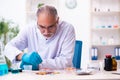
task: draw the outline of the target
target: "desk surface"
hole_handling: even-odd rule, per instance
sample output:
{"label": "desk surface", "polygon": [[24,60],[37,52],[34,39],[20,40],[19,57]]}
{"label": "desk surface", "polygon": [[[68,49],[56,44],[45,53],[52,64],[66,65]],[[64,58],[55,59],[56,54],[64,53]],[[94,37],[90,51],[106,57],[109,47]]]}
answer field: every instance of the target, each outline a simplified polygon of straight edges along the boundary
{"label": "desk surface", "polygon": [[120,80],[120,75],[114,74],[113,75],[111,71],[105,72],[106,71],[102,72],[96,72],[89,75],[78,75],[73,71],[65,71],[61,70],[59,74],[54,74],[40,75],[36,74],[36,71],[23,71],[22,73],[14,74],[10,73],[6,75],[2,76],[0,76],[0,80],[98,80],[96,79],[103,80],[103,79],[110,80]]}

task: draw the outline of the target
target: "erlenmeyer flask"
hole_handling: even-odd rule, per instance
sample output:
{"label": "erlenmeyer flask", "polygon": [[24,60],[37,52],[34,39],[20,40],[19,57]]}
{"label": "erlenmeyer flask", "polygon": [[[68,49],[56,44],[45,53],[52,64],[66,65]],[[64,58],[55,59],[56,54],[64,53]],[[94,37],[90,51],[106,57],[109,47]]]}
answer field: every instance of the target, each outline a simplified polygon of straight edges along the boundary
{"label": "erlenmeyer flask", "polygon": [[4,47],[2,42],[0,40],[0,76],[8,73],[8,67],[6,63],[5,56],[3,54],[3,49]]}

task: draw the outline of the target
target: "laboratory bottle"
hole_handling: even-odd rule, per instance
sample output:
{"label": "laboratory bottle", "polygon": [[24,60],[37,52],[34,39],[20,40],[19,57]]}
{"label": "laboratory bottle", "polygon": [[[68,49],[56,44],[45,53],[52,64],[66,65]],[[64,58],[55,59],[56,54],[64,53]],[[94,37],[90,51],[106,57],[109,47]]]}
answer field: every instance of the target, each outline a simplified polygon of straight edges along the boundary
{"label": "laboratory bottle", "polygon": [[115,55],[116,59],[119,59],[119,47],[115,47],[114,50]]}
{"label": "laboratory bottle", "polygon": [[112,57],[112,70],[114,70],[112,71],[117,70],[117,62],[115,58],[116,57]]}
{"label": "laboratory bottle", "polygon": [[97,60],[98,54],[98,50],[99,49],[95,48],[95,60]]}
{"label": "laboratory bottle", "polygon": [[108,71],[112,71],[112,60],[111,56],[113,55],[108,54],[104,56],[106,57],[104,60],[104,66],[105,64],[104,69],[104,70]]}
{"label": "laboratory bottle", "polygon": [[94,60],[95,50],[93,47],[91,50],[91,59]]}
{"label": "laboratory bottle", "polygon": [[92,60],[97,60],[97,55],[98,53],[97,48],[92,48],[92,50],[91,54]]}

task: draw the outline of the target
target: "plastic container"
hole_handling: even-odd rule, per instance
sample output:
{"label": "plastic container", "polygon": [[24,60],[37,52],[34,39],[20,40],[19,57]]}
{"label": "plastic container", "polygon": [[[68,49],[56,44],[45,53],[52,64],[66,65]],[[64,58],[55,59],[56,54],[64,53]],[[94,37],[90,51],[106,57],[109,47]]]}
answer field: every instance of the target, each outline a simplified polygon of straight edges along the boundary
{"label": "plastic container", "polygon": [[32,70],[32,65],[24,65],[23,68],[24,66],[24,70]]}

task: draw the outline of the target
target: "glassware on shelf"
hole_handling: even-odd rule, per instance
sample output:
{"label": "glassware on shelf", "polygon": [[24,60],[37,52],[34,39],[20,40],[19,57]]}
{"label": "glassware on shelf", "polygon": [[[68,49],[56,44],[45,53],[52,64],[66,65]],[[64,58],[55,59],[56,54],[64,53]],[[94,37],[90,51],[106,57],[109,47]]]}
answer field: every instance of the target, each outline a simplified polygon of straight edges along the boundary
{"label": "glassware on shelf", "polygon": [[113,28],[118,28],[119,26],[119,20],[118,16],[113,16]]}
{"label": "glassware on shelf", "polygon": [[100,45],[106,45],[106,43],[105,39],[102,39],[104,38],[100,36],[99,39],[100,37]]}
{"label": "glassware on shelf", "polygon": [[113,35],[112,37],[108,39],[108,44],[110,45],[114,44],[114,40]]}

